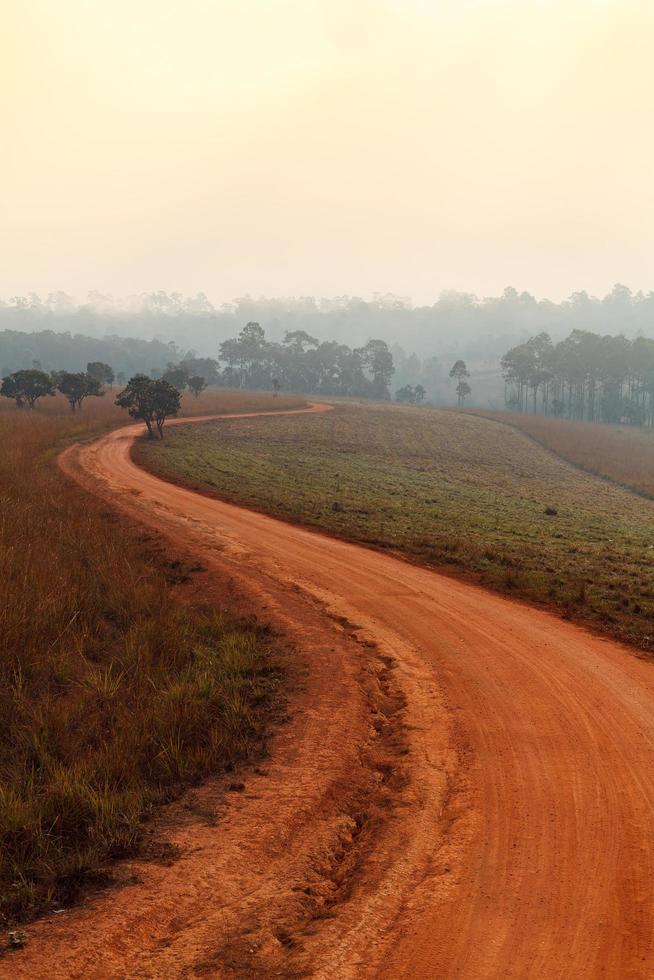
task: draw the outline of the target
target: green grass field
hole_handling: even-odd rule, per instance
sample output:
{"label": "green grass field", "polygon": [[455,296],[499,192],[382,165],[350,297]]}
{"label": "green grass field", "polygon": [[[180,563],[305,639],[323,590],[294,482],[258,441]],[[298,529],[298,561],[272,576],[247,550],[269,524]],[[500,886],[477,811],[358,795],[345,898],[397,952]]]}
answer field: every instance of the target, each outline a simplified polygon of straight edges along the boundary
{"label": "green grass field", "polygon": [[170,430],[163,444],[140,442],[137,452],[142,462],[154,471],[220,497],[374,547],[399,550],[415,561],[469,575],[495,589],[556,607],[563,613],[647,650],[654,648],[654,503],[573,468],[505,424],[451,411],[374,405],[340,406],[327,415],[206,424]]}

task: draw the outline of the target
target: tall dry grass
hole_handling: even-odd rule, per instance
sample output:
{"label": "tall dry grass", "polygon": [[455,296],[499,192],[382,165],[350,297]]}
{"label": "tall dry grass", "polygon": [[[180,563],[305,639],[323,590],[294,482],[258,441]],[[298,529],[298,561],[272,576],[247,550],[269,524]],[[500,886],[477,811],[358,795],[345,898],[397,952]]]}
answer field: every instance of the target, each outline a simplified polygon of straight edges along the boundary
{"label": "tall dry grass", "polygon": [[[267,650],[262,633],[227,620],[211,608],[192,608],[172,602],[164,571],[145,556],[136,535],[100,504],[61,476],[53,462],[54,450],[67,442],[126,420],[109,398],[88,400],[83,412],[73,416],[63,399],[45,399],[35,411],[19,410],[1,398],[0,418],[0,922],[70,900],[82,882],[98,873],[110,857],[133,851],[142,836],[142,822],[153,806],[174,796],[185,785],[230,763],[250,747],[260,722],[260,708],[272,683]],[[213,391],[200,400],[184,399],[187,415],[261,408],[265,396]]]}
{"label": "tall dry grass", "polygon": [[654,432],[630,427],[582,422],[505,412],[484,412],[474,409],[474,413],[508,424],[529,436],[561,457],[586,471],[610,480],[649,498],[654,498]]}

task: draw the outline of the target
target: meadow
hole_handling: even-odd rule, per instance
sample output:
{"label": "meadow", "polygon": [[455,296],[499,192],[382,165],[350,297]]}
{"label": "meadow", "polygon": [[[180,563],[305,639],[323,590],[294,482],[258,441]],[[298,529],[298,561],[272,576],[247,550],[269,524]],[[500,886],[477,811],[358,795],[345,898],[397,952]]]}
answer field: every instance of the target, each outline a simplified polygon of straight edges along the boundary
{"label": "meadow", "polygon": [[561,457],[587,471],[617,483],[649,498],[654,498],[654,433],[649,430],[633,427],[573,421],[543,416],[517,413],[471,410],[475,413],[510,425],[532,438]]}
{"label": "meadow", "polygon": [[496,590],[553,607],[561,613],[647,651],[654,649],[654,503],[574,468],[507,425],[465,413],[389,405],[339,405],[328,415],[204,424],[170,431],[166,444],[138,443],[138,458],[153,471],[219,497],[373,547],[400,552],[415,561],[471,578]]}
{"label": "meadow", "polygon": [[[259,746],[279,682],[274,643],[262,627],[238,620],[209,604],[180,600],[168,559],[140,530],[125,525],[107,506],[64,479],[55,466],[54,456],[65,444],[128,421],[109,393],[102,399],[89,399],[81,413],[72,414],[62,398],[43,399],[33,412],[0,398],[0,784],[0,923],[70,902],[83,885],[106,877],[109,859],[137,852],[144,839],[144,820],[152,810],[207,774],[221,772]],[[245,411],[286,406],[287,401],[260,394],[209,391],[198,400],[185,396],[186,414]]]}

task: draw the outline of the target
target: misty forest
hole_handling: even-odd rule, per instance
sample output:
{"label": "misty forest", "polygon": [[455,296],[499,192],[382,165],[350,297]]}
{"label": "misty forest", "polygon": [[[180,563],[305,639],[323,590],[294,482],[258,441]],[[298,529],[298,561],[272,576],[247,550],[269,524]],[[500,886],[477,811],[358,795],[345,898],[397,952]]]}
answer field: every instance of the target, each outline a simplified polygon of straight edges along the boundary
{"label": "misty forest", "polygon": [[50,294],[44,302],[34,294],[0,303],[0,375],[5,379],[19,370],[34,369],[49,373],[86,374],[88,364],[106,365],[119,386],[135,375],[164,378],[178,388],[229,387],[395,400],[410,403],[473,405],[587,420],[651,426],[654,422],[654,340],[654,293],[634,293],[620,284],[601,300],[581,292],[558,304],[507,288],[500,298],[480,300],[469,294],[446,293],[430,307],[415,307],[402,297],[378,296],[371,301],[348,297],[317,301],[311,298],[272,300],[244,298],[215,309],[203,293],[188,299],[176,293],[146,294],[119,302],[94,292],[82,306],[64,293]]}

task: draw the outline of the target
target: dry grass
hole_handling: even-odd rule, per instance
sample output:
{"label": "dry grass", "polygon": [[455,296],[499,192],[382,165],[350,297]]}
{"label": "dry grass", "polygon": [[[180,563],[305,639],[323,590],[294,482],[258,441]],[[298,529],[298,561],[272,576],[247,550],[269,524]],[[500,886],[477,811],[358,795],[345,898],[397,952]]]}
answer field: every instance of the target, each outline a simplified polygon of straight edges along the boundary
{"label": "dry grass", "polygon": [[[243,412],[270,411],[300,407],[306,404],[304,396],[282,395],[275,398],[270,393],[228,389],[207,389],[197,399],[188,391],[183,394],[181,416],[221,414],[235,414]],[[104,396],[97,398],[91,397],[85,401],[82,411],[73,414],[66,399],[61,394],[40,399],[33,413],[34,418],[72,416],[66,429],[70,429],[73,435],[96,432],[102,429],[132,422],[125,410],[115,407],[114,400],[121,388],[115,385],[113,389],[107,389]],[[17,410],[13,401],[0,397],[0,413],[16,414]]]}
{"label": "dry grass", "polygon": [[654,498],[654,432],[630,427],[582,422],[505,412],[484,412],[474,409],[474,413],[508,424],[529,436],[564,459],[589,472],[607,479],[649,498]]}
{"label": "dry grass", "polygon": [[146,464],[167,477],[185,481],[210,493],[374,547],[401,551],[416,561],[470,575],[494,589],[555,607],[563,613],[647,650],[654,650],[654,503],[568,465],[510,427],[471,415],[444,410],[345,405],[326,415],[212,424],[170,432],[166,445],[138,444]]}
{"label": "dry grass", "polygon": [[[53,903],[67,902],[83,882],[100,872],[108,858],[133,851],[141,839],[143,817],[186,785],[211,772],[217,772],[258,743],[264,701],[273,687],[267,640],[260,630],[240,625],[209,607],[199,608],[173,602],[165,568],[146,554],[138,535],[81,490],[65,481],[53,464],[54,447],[126,420],[109,397],[89,400],[82,414],[73,415],[62,399],[47,399],[33,413],[0,399],[0,752],[0,922],[37,912]],[[199,400],[185,398],[187,414],[249,410],[274,404],[269,397],[238,392],[210,392]]]}

